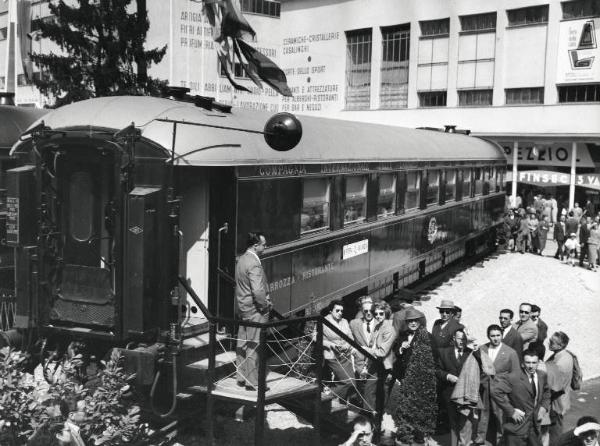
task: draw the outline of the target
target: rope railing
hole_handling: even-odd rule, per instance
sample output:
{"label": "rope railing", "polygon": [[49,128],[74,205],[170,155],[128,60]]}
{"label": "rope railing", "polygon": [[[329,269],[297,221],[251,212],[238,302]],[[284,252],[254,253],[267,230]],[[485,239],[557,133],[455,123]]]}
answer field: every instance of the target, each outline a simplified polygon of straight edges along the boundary
{"label": "rope railing", "polygon": [[[204,304],[184,277],[178,276],[179,282],[209,322],[209,344],[207,398],[208,432],[209,438],[214,438],[214,427],[212,417],[214,410],[213,392],[220,382],[236,374],[241,364],[234,364],[236,371],[219,380],[215,380],[217,348],[227,352],[226,346],[217,338],[217,328],[219,324],[235,327],[246,326],[260,329],[260,339],[256,348],[258,355],[258,382],[255,424],[255,444],[263,444],[267,367],[268,353],[279,361],[277,367],[287,367],[287,371],[279,381],[269,390],[273,394],[284,379],[292,375],[296,378],[315,384],[315,395],[313,417],[313,425],[317,434],[315,439],[318,446],[320,439],[318,434],[320,429],[321,394],[323,367],[323,331],[324,325],[375,365],[376,375],[371,373],[364,380],[377,380],[376,408],[369,407],[357,387],[355,378],[350,380],[362,402],[363,408],[341,399],[349,408],[374,413],[380,418],[383,407],[383,389],[385,377],[385,370],[382,359],[375,356],[321,315],[286,318],[277,312],[273,311],[278,320],[260,323],[213,315]],[[282,326],[290,327],[298,333],[292,338],[285,338],[277,328]],[[296,328],[310,322],[316,323],[315,332],[309,334],[302,332]],[[299,366],[314,366],[314,377],[298,371]],[[294,354],[289,353],[281,341],[289,344],[290,348],[296,350]],[[301,347],[297,344],[304,339],[309,339],[306,345]],[[267,339],[267,333],[271,334],[271,339]],[[237,338],[228,339],[237,342]],[[311,349],[313,354],[308,354]]]}

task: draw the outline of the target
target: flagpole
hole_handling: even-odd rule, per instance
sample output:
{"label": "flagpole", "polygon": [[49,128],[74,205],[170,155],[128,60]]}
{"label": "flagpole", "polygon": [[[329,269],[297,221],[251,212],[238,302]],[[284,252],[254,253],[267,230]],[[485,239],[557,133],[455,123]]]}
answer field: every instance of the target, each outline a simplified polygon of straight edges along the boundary
{"label": "flagpole", "polygon": [[169,0],[169,50],[170,48],[169,55],[169,79],[168,84],[173,86],[174,68],[174,58],[173,31],[174,33],[173,26],[173,0]]}
{"label": "flagpole", "polygon": [[15,93],[16,98],[16,72],[15,68],[16,48],[16,0],[9,0],[8,5],[7,41],[5,82],[5,92],[10,93]]}

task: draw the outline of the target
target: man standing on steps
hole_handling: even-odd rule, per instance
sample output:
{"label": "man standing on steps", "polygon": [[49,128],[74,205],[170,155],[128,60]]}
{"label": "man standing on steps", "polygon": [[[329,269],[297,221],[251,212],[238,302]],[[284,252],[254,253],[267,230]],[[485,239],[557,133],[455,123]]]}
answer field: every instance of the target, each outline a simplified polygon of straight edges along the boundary
{"label": "man standing on steps", "polygon": [[[243,321],[259,323],[267,323],[269,312],[272,306],[268,292],[268,283],[259,257],[267,246],[265,237],[260,233],[250,232],[247,238],[247,250],[238,260],[235,273],[236,288],[235,293],[237,304],[238,314]],[[236,351],[237,385],[249,391],[256,391],[258,387],[258,354],[256,350],[260,339],[260,328],[240,325],[238,333],[238,338]]]}

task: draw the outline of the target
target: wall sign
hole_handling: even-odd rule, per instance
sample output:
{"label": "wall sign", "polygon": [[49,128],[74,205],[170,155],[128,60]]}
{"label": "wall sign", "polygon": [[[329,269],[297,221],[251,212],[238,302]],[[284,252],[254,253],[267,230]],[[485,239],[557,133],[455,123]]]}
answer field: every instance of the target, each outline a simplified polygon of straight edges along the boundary
{"label": "wall sign", "polygon": [[560,23],[557,68],[557,83],[562,84],[586,82],[600,82],[600,51],[598,47],[598,42],[600,26],[600,18],[588,18],[586,19],[564,21]]}
{"label": "wall sign", "polygon": [[7,197],[6,201],[7,217],[6,226],[7,242],[15,244],[19,244],[19,197]]}
{"label": "wall sign", "polygon": [[345,260],[363,254],[367,253],[369,249],[368,239],[365,239],[358,242],[353,243],[349,244],[343,246],[342,260]]}
{"label": "wall sign", "polygon": [[[536,144],[532,142],[523,142],[519,144],[517,156],[517,165],[544,166],[556,166],[571,167],[571,143]],[[577,158],[576,163],[577,167],[595,167],[586,144],[577,144]],[[513,142],[503,141],[498,143],[503,147],[507,160],[508,164],[512,165],[513,157]]]}

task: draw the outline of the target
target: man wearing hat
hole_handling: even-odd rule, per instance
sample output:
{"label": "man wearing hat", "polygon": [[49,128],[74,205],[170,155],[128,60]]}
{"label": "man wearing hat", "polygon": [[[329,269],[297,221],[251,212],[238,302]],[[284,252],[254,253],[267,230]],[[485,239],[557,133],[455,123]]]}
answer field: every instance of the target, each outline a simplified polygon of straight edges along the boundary
{"label": "man wearing hat", "polygon": [[438,308],[441,318],[435,321],[432,330],[432,346],[434,351],[434,355],[437,355],[439,349],[453,346],[453,336],[456,331],[465,327],[454,319],[453,315],[455,310],[455,303],[451,300],[442,299],[442,300]]}
{"label": "man wearing hat", "polygon": [[596,417],[587,415],[580,418],[578,420],[575,428],[563,433],[559,438],[556,444],[558,446],[597,446],[598,443],[597,438],[598,431],[600,430],[600,425]]}

